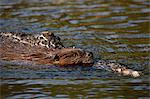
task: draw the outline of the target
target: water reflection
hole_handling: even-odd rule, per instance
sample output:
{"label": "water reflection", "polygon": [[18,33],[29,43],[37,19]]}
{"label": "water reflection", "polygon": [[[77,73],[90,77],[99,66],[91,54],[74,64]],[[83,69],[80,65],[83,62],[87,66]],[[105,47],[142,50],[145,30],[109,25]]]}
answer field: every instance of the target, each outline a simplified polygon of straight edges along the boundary
{"label": "water reflection", "polygon": [[146,74],[140,78],[135,79],[121,76],[110,72],[88,68],[77,67],[65,68],[59,68],[56,66],[37,66],[25,65],[27,66],[19,65],[14,65],[6,63],[0,62],[1,70],[1,97],[10,99],[23,98],[99,98],[149,98],[149,85],[148,81],[149,71],[149,29],[149,4],[148,0],[132,0],[128,1],[124,0],[119,1],[117,0],[52,0],[0,0],[0,31],[13,31],[34,32],[38,32],[48,30],[53,31],[63,39],[63,43],[67,46],[74,46],[78,48],[82,48],[94,52],[95,59],[103,58],[104,59],[115,60],[119,62],[124,63],[128,65],[128,67],[143,71]]}

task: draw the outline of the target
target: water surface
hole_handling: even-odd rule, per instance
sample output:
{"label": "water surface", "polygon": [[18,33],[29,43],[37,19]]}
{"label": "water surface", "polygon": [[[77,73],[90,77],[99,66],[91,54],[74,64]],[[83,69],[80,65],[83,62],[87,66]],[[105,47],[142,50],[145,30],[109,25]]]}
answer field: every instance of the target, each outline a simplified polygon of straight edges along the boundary
{"label": "water surface", "polygon": [[83,98],[88,99],[112,98],[137,99],[147,99],[150,95],[149,78],[149,52],[150,48],[149,41],[150,43],[149,26],[149,12],[150,12],[148,0],[0,0],[0,31],[11,31],[34,32],[38,32],[47,30],[54,31],[57,35],[61,37],[63,42],[67,47],[74,46],[77,48],[81,48],[94,53],[95,59],[105,59],[112,60],[126,64],[129,67],[133,69],[142,71],[144,74],[143,76],[138,78],[124,77],[107,71],[99,70],[92,68],[79,66],[75,67],[65,67],[49,66],[47,67],[39,66],[39,68],[32,66],[28,65],[24,66],[23,65],[11,64],[13,62],[0,62],[1,69],[0,73],[1,79],[1,99],[19,99],[26,98],[24,99],[35,98],[39,99],[60,98],[66,99],[68,98],[79,99]]}

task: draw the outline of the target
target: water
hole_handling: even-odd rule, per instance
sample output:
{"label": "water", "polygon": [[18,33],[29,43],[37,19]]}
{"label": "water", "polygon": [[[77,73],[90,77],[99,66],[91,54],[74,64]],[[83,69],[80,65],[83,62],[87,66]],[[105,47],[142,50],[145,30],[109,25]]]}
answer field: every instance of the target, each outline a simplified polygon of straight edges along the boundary
{"label": "water", "polygon": [[103,98],[110,99],[114,98],[135,99],[145,99],[149,98],[150,94],[149,79],[149,52],[150,48],[149,41],[150,43],[149,34],[150,30],[149,29],[149,12],[150,12],[148,0],[87,0],[0,0],[0,31],[11,31],[34,32],[38,32],[48,30],[53,31],[62,38],[63,44],[69,47],[73,46],[91,51],[94,53],[95,59],[103,59],[114,60],[126,64],[133,69],[142,71],[144,75],[138,78],[125,77],[105,71],[87,67],[83,67],[79,66],[75,67],[68,67],[46,66],[36,66],[11,64],[11,62],[1,62],[0,67],[1,65],[1,82],[0,86],[1,90],[1,99],[27,99],[31,98],[44,99],[59,98],[63,99],[72,98],[79,99],[83,98],[88,99],[99,99]]}

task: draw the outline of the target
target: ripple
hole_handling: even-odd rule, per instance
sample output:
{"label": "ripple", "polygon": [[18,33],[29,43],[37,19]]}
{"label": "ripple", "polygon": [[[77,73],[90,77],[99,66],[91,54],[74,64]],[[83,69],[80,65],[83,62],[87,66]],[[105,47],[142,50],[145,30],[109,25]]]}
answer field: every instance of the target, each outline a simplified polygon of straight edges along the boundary
{"label": "ripple", "polygon": [[2,80],[0,84],[2,89],[1,92],[2,98],[14,99],[29,98],[89,98],[97,99],[102,98],[145,98],[149,97],[148,85],[148,81],[149,73],[148,68],[149,58],[148,53],[150,50],[149,38],[150,38],[148,26],[150,17],[149,16],[149,2],[146,0],[134,0],[130,1],[104,0],[0,0],[1,11],[0,14],[0,31],[11,31],[36,32],[48,30],[53,31],[62,38],[63,43],[67,46],[74,46],[78,48],[82,48],[86,50],[94,53],[95,59],[106,59],[120,61],[126,64],[131,68],[135,68],[138,70],[142,70],[145,74],[140,78],[136,79],[122,76],[101,70],[95,70],[94,68],[82,67],[70,67],[66,68],[53,66],[34,66],[31,64],[22,64],[24,63],[16,64],[12,64],[15,62],[6,63],[0,62],[0,76]]}
{"label": "ripple", "polygon": [[123,34],[118,36],[120,37],[118,38],[150,38],[150,35],[148,34]]}

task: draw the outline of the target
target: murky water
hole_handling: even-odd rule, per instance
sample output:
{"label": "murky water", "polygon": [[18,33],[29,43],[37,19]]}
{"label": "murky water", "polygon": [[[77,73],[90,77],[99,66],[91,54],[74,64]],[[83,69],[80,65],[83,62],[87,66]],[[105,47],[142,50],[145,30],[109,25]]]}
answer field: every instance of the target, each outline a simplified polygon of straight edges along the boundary
{"label": "murky water", "polygon": [[131,68],[137,70],[143,71],[144,75],[139,78],[122,77],[122,76],[105,71],[101,70],[97,70],[92,68],[86,67],[63,67],[51,66],[44,68],[41,65],[39,68],[29,65],[25,66],[19,65],[15,65],[8,62],[4,64],[0,61],[1,71],[1,85],[0,83],[1,89],[1,99],[21,99],[23,98],[28,99],[33,98],[42,99],[61,98],[66,99],[68,98],[79,99],[83,98],[88,99],[98,99],[105,98],[110,99],[114,98],[135,99],[146,99],[150,96],[149,77],[149,52],[150,48],[149,41],[150,43],[149,34],[150,30],[149,29],[149,12],[150,12],[148,0],[0,0],[0,31],[14,31],[33,32],[37,32],[48,30],[53,31],[62,38],[64,45],[69,46],[76,46],[74,47],[85,49],[94,53],[96,59],[105,59],[114,60],[126,64]]}

